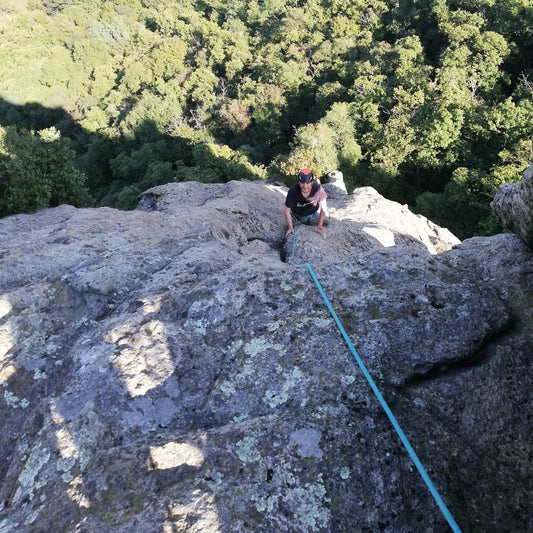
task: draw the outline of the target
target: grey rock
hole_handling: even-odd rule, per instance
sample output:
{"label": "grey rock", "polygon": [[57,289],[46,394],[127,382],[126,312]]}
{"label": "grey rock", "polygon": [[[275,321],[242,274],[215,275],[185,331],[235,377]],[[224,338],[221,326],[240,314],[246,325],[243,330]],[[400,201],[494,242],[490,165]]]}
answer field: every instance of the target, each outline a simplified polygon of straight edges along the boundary
{"label": "grey rock", "polygon": [[321,179],[323,188],[325,189],[327,193],[329,198],[336,198],[341,197],[347,194],[347,189],[344,180],[342,172],[337,170],[333,170],[327,174],[325,179]]}
{"label": "grey rock", "polygon": [[497,192],[491,206],[500,224],[504,230],[517,234],[533,249],[533,162],[524,172],[521,181],[517,183],[507,183],[502,185]]}
{"label": "grey rock", "polygon": [[242,532],[446,531],[446,522],[370,388],[310,274],[301,264],[309,264],[352,344],[387,401],[462,531],[526,532],[532,530],[531,379],[533,312],[533,253],[517,236],[507,234],[459,242],[452,234],[366,188],[330,201],[331,221],[325,238],[312,227],[298,226],[295,257],[286,257],[282,208],[287,188],[261,182],[204,183],[168,184],[145,192],[136,212],[62,207],[0,220],[0,503],[0,531],[159,532],[163,531]]}

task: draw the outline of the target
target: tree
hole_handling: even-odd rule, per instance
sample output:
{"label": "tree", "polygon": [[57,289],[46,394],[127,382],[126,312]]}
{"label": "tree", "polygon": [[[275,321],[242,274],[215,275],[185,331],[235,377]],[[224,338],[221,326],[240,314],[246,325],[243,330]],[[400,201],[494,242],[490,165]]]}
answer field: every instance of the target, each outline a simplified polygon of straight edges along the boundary
{"label": "tree", "polygon": [[233,139],[239,139],[244,138],[245,131],[251,126],[252,120],[249,106],[240,100],[236,99],[225,99],[217,113],[220,123],[221,128],[229,132],[229,143]]}
{"label": "tree", "polygon": [[434,193],[426,192],[416,197],[416,210],[428,218],[443,226],[448,228],[461,239],[477,234],[493,234],[497,229],[497,223],[490,207],[490,201],[494,193],[488,184],[490,180],[481,172],[461,167],[454,171],[452,180],[446,185],[442,193]]}
{"label": "tree", "polygon": [[485,21],[481,14],[459,9],[448,14],[441,26],[449,42],[441,57],[443,69],[453,68],[458,75],[463,90],[468,89],[470,99],[474,100],[490,92],[504,73],[499,67],[510,52],[509,46],[504,37],[494,31],[483,31]]}
{"label": "tree", "polygon": [[23,212],[33,212],[38,209],[67,203],[77,206],[88,205],[91,199],[85,185],[86,176],[74,166],[74,152],[70,149],[68,140],[62,138],[54,127],[36,133],[11,127],[0,128],[0,216]]}
{"label": "tree", "polygon": [[315,176],[319,177],[339,167],[338,166],[337,148],[335,143],[336,137],[335,132],[332,127],[324,123],[317,123],[304,126],[298,129],[291,144],[291,150],[288,156],[283,156],[278,159],[277,163],[278,171],[284,179],[289,180],[293,179],[301,168],[309,168],[313,170]]}

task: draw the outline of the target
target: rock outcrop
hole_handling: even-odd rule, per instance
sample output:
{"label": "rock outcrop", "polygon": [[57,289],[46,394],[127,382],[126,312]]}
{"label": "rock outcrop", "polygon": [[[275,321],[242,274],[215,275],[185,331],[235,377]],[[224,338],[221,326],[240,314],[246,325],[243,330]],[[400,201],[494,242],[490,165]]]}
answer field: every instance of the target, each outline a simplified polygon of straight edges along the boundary
{"label": "rock outcrop", "polygon": [[286,188],[261,181],[206,185],[192,182],[160,186],[143,194],[136,212],[62,207],[0,220],[0,532],[47,531],[98,532],[302,532],[447,531],[446,522],[354,360],[311,277],[299,262],[309,262],[343,325],[462,531],[526,532],[532,530],[531,379],[533,312],[533,253],[518,236],[507,234],[458,242],[453,235],[367,188],[330,200],[331,221],[326,238],[311,227],[298,226],[293,250],[282,247],[284,228],[282,209]]}
{"label": "rock outcrop", "polygon": [[439,227],[424,217],[412,213],[407,207],[386,199],[369,186],[357,190],[351,195],[343,195],[328,200],[328,209],[331,219],[333,239],[316,239],[316,229],[302,225],[297,225],[294,239],[290,236],[284,244],[283,257],[287,262],[295,264],[309,262],[315,265],[324,265],[352,257],[353,253],[379,249],[384,247],[405,246],[424,253],[434,254],[448,249],[460,242],[450,231]]}
{"label": "rock outcrop", "polygon": [[510,183],[502,185],[496,194],[491,206],[499,221],[504,230],[518,234],[533,249],[533,161],[530,166],[524,171],[521,182],[515,183]]}

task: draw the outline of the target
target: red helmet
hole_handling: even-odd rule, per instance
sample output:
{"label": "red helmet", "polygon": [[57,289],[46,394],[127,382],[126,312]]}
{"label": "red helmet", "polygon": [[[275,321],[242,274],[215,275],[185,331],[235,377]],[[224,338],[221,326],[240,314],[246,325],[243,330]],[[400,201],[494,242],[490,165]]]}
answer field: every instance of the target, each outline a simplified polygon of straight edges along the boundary
{"label": "red helmet", "polygon": [[298,177],[300,182],[308,183],[312,182],[314,178],[313,175],[312,171],[309,169],[304,169],[300,170],[299,175]]}

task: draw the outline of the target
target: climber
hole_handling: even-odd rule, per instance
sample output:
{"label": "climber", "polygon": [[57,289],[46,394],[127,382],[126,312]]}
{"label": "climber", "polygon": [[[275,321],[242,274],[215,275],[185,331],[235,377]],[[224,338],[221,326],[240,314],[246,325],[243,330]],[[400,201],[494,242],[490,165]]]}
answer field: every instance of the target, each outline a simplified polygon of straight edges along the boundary
{"label": "climber", "polygon": [[309,169],[303,169],[299,172],[298,183],[289,188],[286,198],[284,212],[286,223],[288,227],[285,236],[285,240],[290,234],[294,234],[294,230],[292,216],[297,220],[305,224],[317,224],[317,229],[325,235],[327,232],[323,226],[327,222],[328,216],[326,201],[327,195],[319,181],[314,181],[313,172]]}

